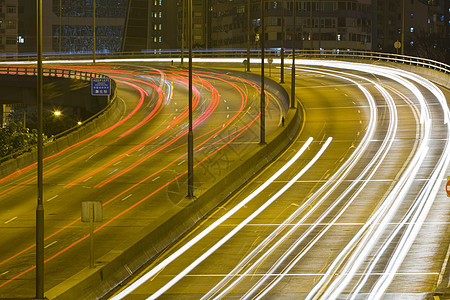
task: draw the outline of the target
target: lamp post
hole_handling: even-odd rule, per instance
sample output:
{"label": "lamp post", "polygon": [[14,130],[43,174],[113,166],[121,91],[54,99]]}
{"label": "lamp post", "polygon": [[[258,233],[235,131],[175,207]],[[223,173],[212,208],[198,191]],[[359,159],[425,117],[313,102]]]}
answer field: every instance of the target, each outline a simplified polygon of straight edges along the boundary
{"label": "lamp post", "polygon": [[184,61],[184,57],[185,39],[185,1],[187,0],[182,0],[182,23],[181,28],[182,26],[181,33],[181,66],[183,66]]}
{"label": "lamp post", "polygon": [[95,65],[96,59],[96,0],[93,0],[93,62]]}
{"label": "lamp post", "polygon": [[188,143],[188,191],[187,198],[194,198],[193,187],[194,183],[193,164],[193,140],[194,142],[193,135],[193,115],[192,100],[193,96],[192,69],[192,0],[188,0],[188,29],[189,61],[189,120]]}
{"label": "lamp post", "polygon": [[261,0],[261,39],[260,37],[261,45],[261,89],[260,112],[260,144],[265,144],[265,91],[264,84],[265,86],[264,77],[264,66],[265,52],[264,54],[265,46],[265,21],[264,23],[265,15],[265,1]]}
{"label": "lamp post", "polygon": [[296,2],[297,1],[293,0],[293,23],[292,44],[292,57],[291,86],[291,95],[290,108],[295,108],[295,61],[296,41]]}
{"label": "lamp post", "polygon": [[251,27],[251,15],[250,11],[251,7],[251,3],[250,0],[248,0],[247,3],[247,67],[247,72],[250,72],[250,47],[251,31],[250,33]]}
{"label": "lamp post", "polygon": [[282,0],[281,3],[281,35],[282,33],[281,42],[281,51],[280,55],[281,61],[281,73],[280,78],[281,76],[280,83],[284,83],[284,48],[285,32],[285,28],[284,9],[284,0]]}
{"label": "lamp post", "polygon": [[43,195],[43,115],[43,80],[42,57],[42,0],[37,0],[37,62],[37,113],[38,117],[37,124],[37,134],[38,132],[37,145],[38,158],[37,161],[37,196],[36,219],[36,299],[44,299],[44,218]]}
{"label": "lamp post", "polygon": [[401,55],[404,55],[404,50],[405,40],[404,42],[405,36],[405,0],[402,0],[402,26],[401,47]]}
{"label": "lamp post", "polygon": [[62,0],[60,0],[59,3],[59,53],[61,56],[62,44]]}

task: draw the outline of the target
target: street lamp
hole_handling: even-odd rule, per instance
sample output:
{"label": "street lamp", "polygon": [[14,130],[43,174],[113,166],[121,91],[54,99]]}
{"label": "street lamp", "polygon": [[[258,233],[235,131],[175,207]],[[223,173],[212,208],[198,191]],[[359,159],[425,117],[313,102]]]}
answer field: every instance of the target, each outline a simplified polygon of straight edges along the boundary
{"label": "street lamp", "polygon": [[62,111],[56,110],[53,112],[54,116],[58,117],[61,116],[62,113],[60,112]]}
{"label": "street lamp", "polygon": [[95,65],[96,59],[96,0],[93,0],[93,62]]}
{"label": "street lamp", "polygon": [[193,141],[194,143],[193,134],[193,114],[192,101],[193,95],[192,57],[192,0],[188,0],[188,30],[189,62],[189,116],[188,147],[188,191],[187,198],[194,198],[193,185],[194,185],[193,162]]}
{"label": "street lamp", "polygon": [[250,72],[250,47],[251,31],[250,33],[251,27],[251,14],[250,12],[251,8],[251,4],[250,0],[248,0],[247,3],[247,67],[247,72]]}
{"label": "street lamp", "polygon": [[281,61],[281,78],[280,83],[284,83],[284,49],[285,31],[285,27],[284,8],[284,1],[282,0],[281,3],[281,35],[282,33],[281,42],[281,51],[280,55]]}
{"label": "street lamp", "polygon": [[36,218],[36,299],[44,299],[44,218],[43,195],[43,116],[43,79],[42,56],[42,0],[36,0],[37,10],[37,20],[36,18],[37,26],[37,100],[37,131],[38,135],[37,140],[37,195]]}
{"label": "street lamp", "polygon": [[265,21],[264,23],[265,15],[265,1],[261,0],[261,38],[260,36],[261,44],[261,89],[260,112],[260,144],[265,144],[265,91],[264,84],[265,86],[264,77],[264,61],[265,57],[264,53],[265,47]]}
{"label": "street lamp", "polygon": [[292,57],[291,86],[291,99],[290,108],[295,108],[295,61],[296,41],[296,2],[297,1],[293,0],[293,23],[292,44]]}

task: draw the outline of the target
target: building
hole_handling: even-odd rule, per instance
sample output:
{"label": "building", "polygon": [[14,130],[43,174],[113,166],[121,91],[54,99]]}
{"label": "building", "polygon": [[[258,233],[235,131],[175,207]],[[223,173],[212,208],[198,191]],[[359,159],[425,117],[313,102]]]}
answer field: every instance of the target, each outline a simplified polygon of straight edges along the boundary
{"label": "building", "polygon": [[[295,9],[296,15],[296,47],[302,49],[329,49],[371,50],[371,29],[372,17],[370,0],[337,1],[315,0],[297,0]],[[258,45],[261,32],[260,24],[261,9],[260,5],[261,1],[255,0],[250,1],[250,9],[247,0],[234,1],[232,6],[229,1],[221,0],[213,0],[211,5],[212,17],[212,45],[218,47],[237,48],[246,46],[248,22],[247,17],[247,11],[250,11],[250,20],[251,46],[254,47]],[[271,48],[280,48],[285,33],[285,45],[290,48],[293,35],[293,1],[265,1],[265,27],[266,47]],[[285,25],[284,33],[282,28],[283,20]]]}
{"label": "building", "polygon": [[122,47],[122,51],[126,52],[147,51],[158,53],[161,49],[178,49],[178,12],[182,3],[176,0],[150,0],[146,1],[138,0],[129,0],[126,11],[126,16]]}
{"label": "building", "polygon": [[[56,53],[83,53],[92,52],[93,46],[94,0],[54,0],[50,1],[43,1],[43,51]],[[96,8],[96,52],[101,53],[113,53],[120,52],[121,48],[127,0],[95,0]]]}
{"label": "building", "polygon": [[18,53],[18,44],[23,41],[19,37],[18,31],[19,25],[19,9],[17,0],[6,0],[0,1],[0,51],[4,53],[13,54]]}

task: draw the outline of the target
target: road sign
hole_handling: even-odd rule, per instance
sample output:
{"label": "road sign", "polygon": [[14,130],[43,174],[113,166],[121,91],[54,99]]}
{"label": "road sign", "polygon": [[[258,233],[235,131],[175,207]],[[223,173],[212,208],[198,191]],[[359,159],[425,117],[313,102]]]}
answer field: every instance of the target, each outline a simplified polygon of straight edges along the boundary
{"label": "road sign", "polygon": [[450,197],[450,176],[448,176],[447,179],[446,188],[447,196]]}
{"label": "road sign", "polygon": [[92,78],[91,81],[91,94],[95,96],[99,96],[110,95],[111,93],[111,82],[110,78]]}

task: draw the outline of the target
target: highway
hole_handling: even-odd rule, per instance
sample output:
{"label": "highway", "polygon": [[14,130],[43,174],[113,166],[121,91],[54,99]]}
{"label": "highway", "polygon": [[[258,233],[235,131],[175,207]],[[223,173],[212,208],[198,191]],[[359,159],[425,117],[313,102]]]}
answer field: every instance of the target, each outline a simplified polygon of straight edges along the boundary
{"label": "highway", "polygon": [[450,206],[444,190],[449,162],[449,111],[447,105],[450,93],[447,87],[439,87],[412,73],[382,66],[334,61],[301,59],[296,68],[296,93],[305,115],[304,127],[292,145],[222,206],[216,209],[192,231],[124,286],[111,295],[111,299],[243,299],[428,299],[442,279],[443,263],[446,259],[449,238]]}
{"label": "highway", "polygon": [[[82,201],[103,201],[103,222],[95,225],[95,259],[100,258],[147,226],[156,226],[193,200],[186,199],[187,189],[187,146],[188,86],[186,69],[129,64],[99,65],[94,66],[84,65],[54,65],[60,68],[95,71],[109,75],[117,81],[121,113],[121,120],[110,127],[101,129],[69,148],[61,149],[59,153],[44,160],[45,248],[45,291],[50,289],[89,265],[89,225],[80,221]],[[245,154],[259,146],[259,113],[260,89],[258,84],[227,71],[204,68],[194,70],[194,193],[197,197],[224,175],[224,171]],[[34,257],[35,247],[36,172],[34,166],[30,166],[0,180],[0,236],[0,298],[34,297],[35,265]],[[278,100],[268,93],[266,123],[267,135],[281,126],[281,119],[285,112]]]}

